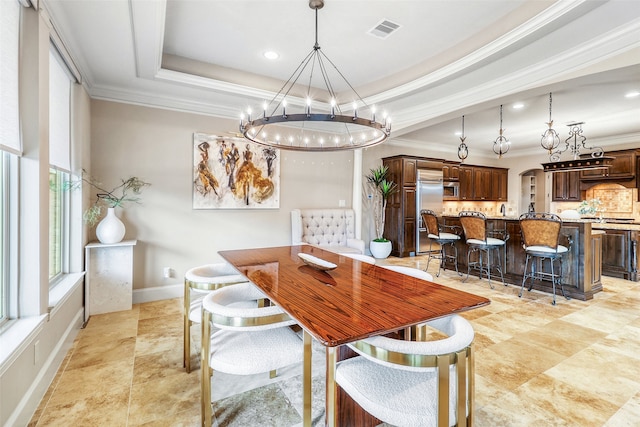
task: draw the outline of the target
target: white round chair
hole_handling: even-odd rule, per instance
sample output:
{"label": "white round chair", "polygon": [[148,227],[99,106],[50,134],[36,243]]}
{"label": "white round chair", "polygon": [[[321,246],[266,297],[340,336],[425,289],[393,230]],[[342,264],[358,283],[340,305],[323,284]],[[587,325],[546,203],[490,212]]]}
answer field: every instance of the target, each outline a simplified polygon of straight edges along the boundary
{"label": "white round chair", "polygon": [[467,419],[467,425],[472,425],[474,382],[474,369],[472,347],[474,332],[470,323],[457,314],[427,322],[427,325],[447,334],[447,338],[434,341],[406,341],[383,337],[373,337],[348,345],[361,356],[344,360],[338,363],[335,376],[337,384],[357,403],[370,414],[384,422],[397,426],[416,426],[427,427],[460,425],[459,416]]}
{"label": "white round chair", "polygon": [[222,262],[220,263],[207,264],[192,268],[185,273],[184,287],[183,332],[183,364],[188,374],[191,370],[191,326],[194,324],[199,324],[201,320],[201,305],[203,297],[214,290],[227,286],[240,283],[248,282],[248,280],[237,271],[234,267],[227,263]]}
{"label": "white round chair", "polygon": [[[212,422],[211,391],[211,381],[214,370],[234,375],[249,375],[270,372],[273,379],[276,370],[303,361],[304,346],[301,339],[289,326],[297,323],[278,307],[274,306],[248,308],[244,306],[248,302],[254,302],[267,297],[252,283],[242,283],[214,291],[205,297],[202,304],[201,396],[201,407],[202,425],[210,427]],[[220,329],[212,334],[212,327]]]}

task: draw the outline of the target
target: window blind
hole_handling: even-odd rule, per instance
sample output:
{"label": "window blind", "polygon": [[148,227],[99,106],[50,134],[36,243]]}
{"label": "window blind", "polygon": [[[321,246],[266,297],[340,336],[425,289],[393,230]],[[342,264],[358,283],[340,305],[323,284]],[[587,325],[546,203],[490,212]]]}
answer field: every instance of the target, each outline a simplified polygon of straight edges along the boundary
{"label": "window blind", "polygon": [[22,146],[20,134],[19,107],[19,39],[20,4],[16,1],[9,1],[1,0],[0,5],[0,132],[0,149],[11,152],[18,155],[22,155]]}
{"label": "window blind", "polygon": [[70,106],[71,84],[70,77],[65,65],[54,46],[50,48],[49,69],[49,161],[51,166],[69,173],[70,169]]}

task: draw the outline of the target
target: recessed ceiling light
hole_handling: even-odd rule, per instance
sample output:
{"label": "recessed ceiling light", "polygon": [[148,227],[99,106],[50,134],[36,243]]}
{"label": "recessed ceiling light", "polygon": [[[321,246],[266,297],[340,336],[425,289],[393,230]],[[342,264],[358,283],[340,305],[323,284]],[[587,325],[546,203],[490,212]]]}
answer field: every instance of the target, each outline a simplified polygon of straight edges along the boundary
{"label": "recessed ceiling light", "polygon": [[524,107],[524,104],[522,103],[516,103],[512,105],[512,108],[515,109],[520,109]]}
{"label": "recessed ceiling light", "polygon": [[640,95],[640,92],[638,91],[631,91],[624,96],[627,98],[631,98],[636,97]]}
{"label": "recessed ceiling light", "polygon": [[456,131],[455,134],[457,136],[461,136],[462,134],[462,132],[460,131]]}
{"label": "recessed ceiling light", "polygon": [[263,54],[265,58],[272,60],[279,58],[279,54],[277,52],[273,51],[267,51]]}

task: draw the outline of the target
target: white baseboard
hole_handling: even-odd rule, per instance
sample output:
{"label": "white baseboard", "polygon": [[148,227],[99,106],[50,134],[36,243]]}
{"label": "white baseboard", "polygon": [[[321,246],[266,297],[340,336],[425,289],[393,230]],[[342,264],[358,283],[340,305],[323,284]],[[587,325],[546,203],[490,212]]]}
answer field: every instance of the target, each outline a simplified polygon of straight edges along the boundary
{"label": "white baseboard", "polygon": [[133,289],[133,303],[135,304],[181,297],[184,295],[184,284],[182,283],[172,285],[138,289]]}

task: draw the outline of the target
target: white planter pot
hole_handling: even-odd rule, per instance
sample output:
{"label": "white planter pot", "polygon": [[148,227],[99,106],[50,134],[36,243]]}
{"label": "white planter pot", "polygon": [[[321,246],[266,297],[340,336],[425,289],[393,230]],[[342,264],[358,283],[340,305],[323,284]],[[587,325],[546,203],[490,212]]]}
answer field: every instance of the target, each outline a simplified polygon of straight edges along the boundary
{"label": "white planter pot", "polygon": [[391,241],[382,242],[370,241],[370,250],[373,257],[377,259],[384,259],[388,257],[391,252],[392,248]]}
{"label": "white planter pot", "polygon": [[110,244],[119,243],[123,238],[125,234],[125,227],[122,221],[116,216],[114,208],[108,208],[107,214],[96,227],[96,235],[99,241],[104,244]]}

